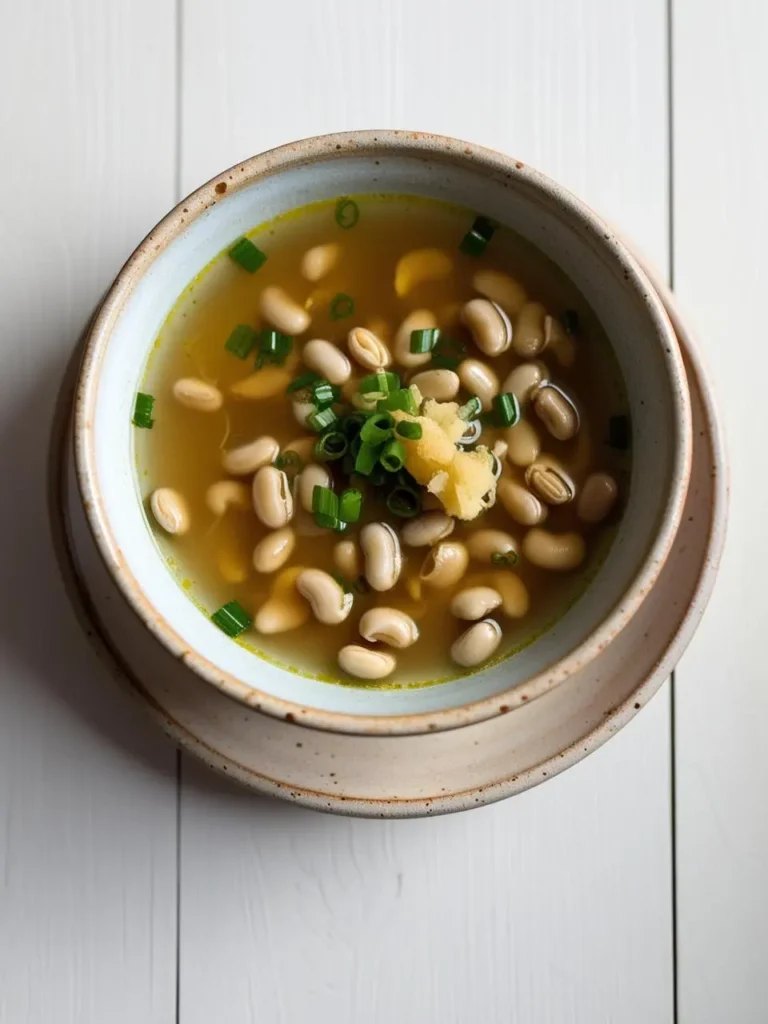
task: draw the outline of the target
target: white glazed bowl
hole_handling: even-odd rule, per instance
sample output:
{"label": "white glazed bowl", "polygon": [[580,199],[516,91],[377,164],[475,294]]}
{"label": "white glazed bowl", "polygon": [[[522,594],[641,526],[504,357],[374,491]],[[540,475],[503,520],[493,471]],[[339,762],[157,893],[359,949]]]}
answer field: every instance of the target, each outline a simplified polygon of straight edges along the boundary
{"label": "white glazed bowl", "polygon": [[[691,431],[687,383],[676,338],[655,289],[612,230],[587,207],[546,177],[501,154],[444,137],[384,130],[324,136],[281,147],[230,169],[189,196],[154,229],[123,268],[95,317],[88,336],[75,404],[75,439],[78,480],[90,527],[107,565],[130,604],[156,637],[207,681],[258,710],[317,728],[364,734],[405,734],[457,727],[506,712],[560,684],[602,650],[622,630],[654,585],[678,529],[690,471]],[[385,690],[346,687],[320,682],[282,670],[231,642],[191,603],[168,570],[146,524],[139,497],[133,457],[131,414],[146,357],[162,323],[182,290],[215,255],[248,229],[283,212],[320,199],[365,192],[416,193],[463,204],[512,228],[531,241],[566,272],[599,318],[613,346],[626,383],[633,427],[633,462],[629,503],[609,554],[584,596],[547,632],[517,656],[467,677],[419,689]]]}

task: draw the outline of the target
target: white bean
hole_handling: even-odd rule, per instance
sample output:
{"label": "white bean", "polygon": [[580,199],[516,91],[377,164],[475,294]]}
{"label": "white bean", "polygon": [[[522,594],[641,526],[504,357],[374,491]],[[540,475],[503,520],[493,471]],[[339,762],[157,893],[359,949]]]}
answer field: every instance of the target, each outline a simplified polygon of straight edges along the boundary
{"label": "white bean", "polygon": [[336,543],[333,550],[333,558],[334,564],[341,574],[348,580],[356,580],[360,575],[360,563],[356,541],[349,539],[344,539]]}
{"label": "white bean", "polygon": [[521,406],[525,406],[530,400],[533,394],[540,384],[547,379],[548,371],[546,365],[540,361],[533,361],[520,364],[509,374],[503,385],[503,391],[515,394]]}
{"label": "white bean", "polygon": [[537,527],[528,531],[523,540],[522,551],[528,561],[541,568],[556,571],[568,571],[576,568],[583,562],[586,551],[584,541],[580,534],[573,532],[556,534]]}
{"label": "white bean", "polygon": [[411,378],[409,384],[417,387],[423,398],[428,398],[440,401],[450,401],[456,397],[460,388],[460,381],[458,376],[454,371],[442,368],[424,371],[416,374]]}
{"label": "white bean", "polygon": [[453,532],[455,525],[455,519],[441,512],[428,512],[407,521],[402,528],[401,533],[402,542],[409,547],[416,547],[431,546],[446,538]]}
{"label": "white bean", "polygon": [[316,486],[331,488],[332,484],[332,478],[328,469],[320,464],[309,463],[298,476],[297,495],[302,508],[310,514],[313,510],[313,494]]}
{"label": "white bean", "polygon": [[392,356],[386,344],[372,331],[362,327],[355,327],[349,333],[347,341],[350,354],[355,361],[368,370],[373,371],[390,366],[392,362]]}
{"label": "white bean", "polygon": [[413,367],[423,365],[431,360],[432,352],[420,353],[414,353],[410,352],[411,332],[418,330],[432,329],[437,327],[437,321],[433,313],[427,310],[417,310],[409,313],[396,332],[394,343],[394,357],[396,362],[405,367]]}
{"label": "white bean", "polygon": [[533,526],[539,524],[546,518],[547,510],[537,496],[533,494],[522,485],[503,476],[497,483],[497,496],[510,516],[523,526]]}
{"label": "white bean", "polygon": [[284,394],[287,387],[291,380],[291,373],[281,366],[269,365],[231,385],[229,391],[235,398],[256,401]]}
{"label": "white bean", "polygon": [[284,446],[283,452],[291,451],[296,453],[304,463],[311,461],[313,454],[316,437],[299,437],[291,440],[288,444]]}
{"label": "white bean", "polygon": [[546,313],[544,306],[536,302],[528,302],[519,311],[514,329],[513,346],[516,353],[523,358],[530,359],[536,356],[543,350],[545,345],[544,320]]}
{"label": "white bean", "polygon": [[492,406],[492,401],[499,391],[499,380],[495,372],[483,362],[473,359],[465,359],[460,364],[457,371],[461,383],[467,391],[480,399],[484,411],[489,411]]}
{"label": "white bean", "polygon": [[376,651],[357,645],[346,645],[339,650],[337,657],[339,667],[346,673],[357,678],[369,680],[376,680],[384,678],[392,673],[396,667],[396,657],[388,652]]}
{"label": "white bean", "polygon": [[443,541],[429,551],[422,565],[419,576],[423,583],[442,589],[455,585],[465,573],[469,562],[469,555],[466,547],[463,543],[456,541]]}
{"label": "white bean", "polygon": [[516,619],[524,617],[528,612],[530,605],[530,598],[526,587],[522,580],[515,573],[507,571],[499,571],[490,578],[491,585],[502,597],[501,610],[505,616]]}
{"label": "white bean", "polygon": [[395,271],[395,293],[402,298],[420,284],[427,281],[444,279],[452,273],[453,263],[449,255],[442,250],[431,248],[410,251],[398,260]]}
{"label": "white bean", "polygon": [[302,351],[302,358],[306,366],[319,374],[335,386],[343,384],[351,377],[352,369],[349,359],[339,348],[324,339],[314,339],[307,342]]}
{"label": "white bean", "polygon": [[579,496],[576,508],[578,517],[584,522],[592,524],[598,523],[605,519],[612,509],[618,496],[618,485],[613,477],[605,473],[593,473],[586,480]]}
{"label": "white bean", "polygon": [[309,605],[299,594],[296,588],[296,581],[303,568],[298,566],[281,570],[273,582],[269,598],[256,614],[253,627],[262,634],[274,634],[298,628],[308,621],[310,614]]}
{"label": "white bean", "polygon": [[333,270],[341,256],[341,246],[335,243],[329,243],[312,247],[304,253],[301,263],[301,274],[307,280],[314,282],[320,280]]}
{"label": "white bean", "polygon": [[157,523],[165,532],[171,535],[181,535],[187,532],[190,526],[190,516],[187,504],[180,493],[170,488],[157,488],[150,497],[150,508]]}
{"label": "white bean", "polygon": [[323,624],[338,625],[346,619],[351,611],[354,599],[352,593],[346,593],[339,583],[329,574],[319,569],[309,568],[302,571],[297,578],[296,587],[299,593],[308,600],[316,619]]}
{"label": "white bean", "polygon": [[579,431],[579,415],[573,402],[561,389],[550,383],[546,383],[539,387],[533,395],[532,401],[535,412],[552,436],[558,440],[565,441],[570,439]]}
{"label": "white bean", "polygon": [[556,506],[568,503],[575,497],[575,486],[571,478],[559,461],[550,456],[545,456],[540,457],[527,468],[525,475],[525,481],[528,488],[550,506]]}
{"label": "white bean", "polygon": [[218,411],[222,407],[223,399],[221,391],[213,385],[196,378],[181,378],[174,383],[172,391],[175,398],[180,404],[195,411],[208,412]]}
{"label": "white bean", "polygon": [[454,643],[451,648],[451,658],[457,664],[466,668],[474,667],[488,660],[495,652],[498,647],[502,637],[502,631],[498,623],[491,619],[485,619],[469,627]]}
{"label": "white bean", "polygon": [[289,296],[283,289],[277,286],[272,285],[265,288],[261,293],[259,306],[262,316],[275,327],[286,334],[293,336],[302,334],[309,326],[311,319],[309,313]]}
{"label": "white bean", "polygon": [[485,355],[494,358],[506,351],[513,342],[513,330],[508,316],[499,305],[487,299],[473,299],[464,305],[461,314],[462,323],[468,328],[476,345]]}
{"label": "white bean", "polygon": [[253,555],[253,565],[258,573],[272,573],[283,567],[290,557],[294,549],[296,540],[295,532],[290,526],[286,526],[267,534],[255,547]]}
{"label": "white bean", "polygon": [[263,524],[272,529],[278,529],[288,524],[293,516],[293,500],[287,474],[271,465],[260,467],[253,478],[252,498],[255,512]]}
{"label": "white bean", "polygon": [[513,465],[525,468],[537,459],[541,450],[541,442],[537,432],[531,423],[523,417],[519,422],[505,431],[504,435],[507,447],[506,456],[507,460]]}
{"label": "white bean", "polygon": [[249,495],[248,488],[242,482],[229,480],[221,480],[207,487],[205,499],[208,509],[217,517],[222,517],[231,508],[239,510],[246,510],[249,505]]}
{"label": "white bean", "polygon": [[544,330],[545,348],[553,351],[558,362],[565,368],[569,368],[574,365],[576,357],[576,347],[572,336],[566,332],[563,326],[558,319],[549,315],[545,317]]}
{"label": "white bean", "polygon": [[490,300],[499,304],[509,316],[515,316],[523,306],[527,298],[525,290],[517,281],[510,276],[499,271],[485,269],[476,271],[472,279],[472,284],[475,290]]}
{"label": "white bean", "polygon": [[360,532],[360,541],[364,559],[366,580],[373,589],[379,592],[390,590],[397,583],[402,567],[402,555],[398,536],[388,523],[367,523]]}
{"label": "white bean", "polygon": [[479,620],[502,604],[502,595],[496,590],[487,586],[474,586],[462,590],[456,593],[452,599],[450,606],[451,613],[458,618],[473,621]]}
{"label": "white bean", "polygon": [[274,438],[267,436],[263,436],[249,443],[237,447],[223,453],[222,464],[225,471],[233,475],[249,475],[256,472],[261,466],[273,464],[278,455],[280,450],[278,442]]}
{"label": "white bean", "polygon": [[359,625],[360,635],[370,642],[381,642],[398,649],[407,648],[416,642],[419,636],[419,630],[415,621],[404,612],[398,609],[386,607],[375,607],[365,612],[361,618]]}
{"label": "white bean", "polygon": [[469,553],[473,559],[488,564],[499,563],[502,559],[504,563],[514,565],[518,559],[518,544],[514,537],[507,532],[495,529],[482,529],[474,532],[468,537],[466,542]]}

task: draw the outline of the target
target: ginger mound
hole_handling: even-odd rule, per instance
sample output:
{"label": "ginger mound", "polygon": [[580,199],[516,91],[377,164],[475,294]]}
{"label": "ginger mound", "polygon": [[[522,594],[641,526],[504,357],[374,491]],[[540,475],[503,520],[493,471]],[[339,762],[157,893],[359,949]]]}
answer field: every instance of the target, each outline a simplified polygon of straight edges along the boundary
{"label": "ginger mound", "polygon": [[457,448],[455,443],[464,433],[467,425],[458,415],[459,404],[451,402],[441,403],[434,400],[426,400],[422,415],[414,416],[398,410],[391,413],[396,421],[405,420],[421,424],[423,434],[417,441],[400,438],[406,450],[405,467],[418,483],[424,486],[439,499],[448,514],[464,520],[471,520],[495,502],[496,481],[493,474],[493,460],[487,448],[480,446],[473,451],[464,451]]}

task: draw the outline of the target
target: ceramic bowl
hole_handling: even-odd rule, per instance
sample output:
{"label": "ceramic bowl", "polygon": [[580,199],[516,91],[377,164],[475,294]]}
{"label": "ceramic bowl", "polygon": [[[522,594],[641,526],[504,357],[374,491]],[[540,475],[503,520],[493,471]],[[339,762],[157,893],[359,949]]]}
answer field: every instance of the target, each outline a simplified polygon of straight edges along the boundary
{"label": "ceramic bowl", "polygon": [[[596,656],[627,624],[654,585],[678,530],[690,472],[691,450],[690,402],[680,352],[662,303],[640,267],[611,229],[583,204],[547,177],[504,155],[444,137],[384,130],[317,137],[267,152],[225,171],[179,204],[142,243],[120,273],[90,326],[74,409],[77,477],[90,528],[110,572],[137,615],[162,643],[211,684],[260,711],[318,728],[362,734],[408,734],[460,727],[508,711],[554,688]],[[535,244],[569,276],[599,318],[613,346],[626,383],[633,427],[633,464],[628,504],[610,553],[582,598],[548,631],[517,656],[470,675],[435,686],[397,690],[350,688],[317,681],[276,667],[230,641],[190,602],[168,570],[147,526],[136,480],[131,420],[134,399],[152,342],[181,291],[216,254],[247,230],[283,212],[317,200],[364,192],[416,193],[461,204],[507,225]]]}

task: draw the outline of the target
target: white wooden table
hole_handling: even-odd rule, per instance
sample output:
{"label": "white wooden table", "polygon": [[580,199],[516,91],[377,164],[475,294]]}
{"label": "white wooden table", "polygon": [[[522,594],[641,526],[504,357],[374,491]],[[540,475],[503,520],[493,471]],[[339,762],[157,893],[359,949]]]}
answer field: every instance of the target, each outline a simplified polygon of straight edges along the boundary
{"label": "white wooden table", "polygon": [[[158,0],[0,0],[0,573],[0,1023],[5,1024],[605,1024],[760,1024],[768,1019],[768,729],[768,676],[762,646],[768,615],[765,432],[768,357],[766,304],[768,5],[762,0]],[[383,822],[331,818],[252,797],[177,754],[109,680],[77,626],[55,572],[44,503],[45,439],[62,368],[89,310],[135,243],[178,197],[236,160],[293,138],[359,127],[407,127],[451,134],[508,151],[561,180],[628,231],[667,274],[699,325],[730,435],[733,487],[730,539],[715,598],[675,678],[616,739],[564,775],[498,806],[439,820]]]}

